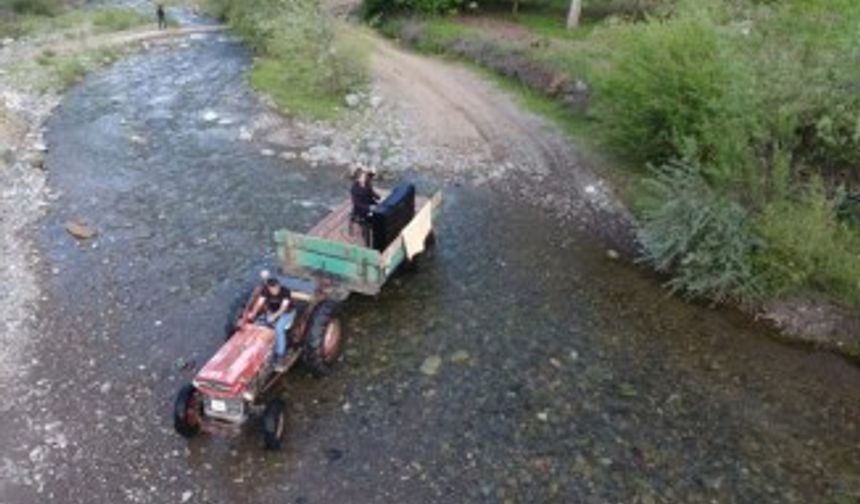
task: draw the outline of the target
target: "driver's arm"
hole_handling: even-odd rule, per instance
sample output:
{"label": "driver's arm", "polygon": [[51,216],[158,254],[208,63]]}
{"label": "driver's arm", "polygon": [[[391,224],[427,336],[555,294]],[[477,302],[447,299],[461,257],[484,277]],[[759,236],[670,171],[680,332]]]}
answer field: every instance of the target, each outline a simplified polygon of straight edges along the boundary
{"label": "driver's arm", "polygon": [[265,303],[265,299],[262,295],[259,296],[254,305],[254,306],[250,312],[250,316],[251,320],[256,319],[259,315]]}

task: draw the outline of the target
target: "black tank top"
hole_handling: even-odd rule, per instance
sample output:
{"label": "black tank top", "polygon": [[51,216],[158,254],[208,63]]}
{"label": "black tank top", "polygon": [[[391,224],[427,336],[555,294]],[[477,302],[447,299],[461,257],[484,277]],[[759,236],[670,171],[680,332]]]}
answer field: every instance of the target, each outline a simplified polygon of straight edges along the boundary
{"label": "black tank top", "polygon": [[280,309],[285,299],[290,299],[290,290],[282,286],[277,294],[271,293],[268,288],[264,289],[263,296],[265,303],[266,309],[268,313],[275,313]]}

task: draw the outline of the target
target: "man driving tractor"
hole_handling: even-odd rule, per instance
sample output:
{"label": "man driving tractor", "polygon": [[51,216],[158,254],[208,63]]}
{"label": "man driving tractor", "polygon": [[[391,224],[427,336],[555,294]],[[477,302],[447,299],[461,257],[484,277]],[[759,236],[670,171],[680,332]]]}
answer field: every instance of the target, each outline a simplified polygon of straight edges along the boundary
{"label": "man driving tractor", "polygon": [[251,319],[260,324],[266,325],[274,328],[276,333],[275,348],[275,370],[280,372],[286,369],[286,356],[288,348],[288,332],[295,320],[295,312],[292,308],[290,291],[275,278],[269,277],[264,280],[265,285],[251,312]]}

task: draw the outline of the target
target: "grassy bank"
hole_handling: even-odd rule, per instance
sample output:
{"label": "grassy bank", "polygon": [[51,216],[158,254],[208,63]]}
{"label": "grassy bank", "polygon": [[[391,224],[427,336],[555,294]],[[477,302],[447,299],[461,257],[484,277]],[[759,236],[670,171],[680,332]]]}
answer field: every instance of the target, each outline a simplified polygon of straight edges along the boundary
{"label": "grassy bank", "polygon": [[251,83],[254,88],[270,97],[283,112],[315,119],[333,119],[343,112],[344,95],[363,87],[367,81],[366,62],[368,51],[366,42],[350,35],[349,30],[336,30],[336,21],[324,12],[318,2],[311,0],[298,0],[294,2],[281,2],[274,0],[264,0],[252,3],[238,0],[208,0],[204,4],[208,12],[226,21],[236,33],[240,35],[256,55],[251,75]]}
{"label": "grassy bank", "polygon": [[585,1],[582,27],[569,31],[564,26],[566,3],[523,4],[519,16],[484,4],[478,12],[440,16],[379,10],[371,19],[384,33],[424,51],[454,55],[483,66],[543,97],[530,97],[525,103],[553,116],[577,136],[586,136],[623,161],[618,168],[638,180],[628,202],[639,218],[646,262],[671,275],[670,287],[691,296],[723,301],[753,301],[799,295],[826,295],[845,306],[860,307],[860,99],[860,44],[855,33],[860,21],[860,4],[846,0],[787,0],[783,2],[727,1]]}
{"label": "grassy bank", "polygon": [[85,42],[94,36],[127,30],[153,22],[153,18],[131,9],[117,8],[100,8],[96,9],[72,8],[71,3],[55,2],[31,2],[21,0],[2,10],[3,20],[0,29],[3,37],[12,37],[18,41],[12,50],[22,57],[4,60],[5,79],[16,87],[42,93],[62,91],[78,82],[91,70],[118,58],[124,50],[115,47],[93,48]]}
{"label": "grassy bank", "polygon": [[145,15],[132,9],[122,8],[109,8],[89,9],[71,8],[72,2],[15,0],[7,0],[4,4],[0,4],[0,38],[26,38],[44,35],[61,33],[68,38],[82,37],[87,35],[125,30],[154,21],[154,17]]}

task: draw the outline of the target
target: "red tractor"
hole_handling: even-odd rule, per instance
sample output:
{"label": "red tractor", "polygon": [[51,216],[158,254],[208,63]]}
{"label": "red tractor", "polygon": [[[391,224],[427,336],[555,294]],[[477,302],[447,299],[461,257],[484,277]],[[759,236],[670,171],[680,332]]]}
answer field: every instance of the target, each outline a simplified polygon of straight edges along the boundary
{"label": "red tractor", "polygon": [[[284,230],[275,233],[281,272],[280,283],[290,289],[297,314],[290,332],[287,370],[301,359],[311,372],[318,376],[327,374],[341,351],[341,327],[336,315],[338,303],[346,299],[351,292],[376,295],[387,280],[400,266],[414,266],[419,258],[434,242],[433,226],[441,207],[441,192],[429,197],[417,196],[412,184],[402,184],[390,191],[382,191],[388,196],[374,211],[372,222],[366,222],[365,232],[354,233],[351,202],[345,201],[305,235]],[[271,327],[257,325],[249,319],[249,312],[261,291],[257,290],[243,298],[229,319],[225,344],[177,395],[173,414],[175,430],[184,437],[192,437],[202,430],[211,433],[235,433],[253,415],[262,415],[265,446],[270,449],[279,449],[284,437],[285,423],[285,403],[275,389],[287,371],[276,372],[273,359],[275,332]]]}
{"label": "red tractor", "polygon": [[[259,294],[259,288],[255,290],[239,307],[239,314],[230,317],[228,339],[221,348],[196,375],[192,382],[185,385],[178,393],[174,407],[174,426],[178,433],[189,438],[202,431],[220,434],[236,433],[252,415],[261,415],[265,447],[278,450],[285,435],[285,402],[275,394],[277,384],[286,371],[276,372],[273,361],[275,330],[268,326],[255,324],[248,316]],[[290,331],[290,343],[286,366],[287,370],[300,360],[316,376],[327,375],[341,351],[341,327],[336,315],[338,304],[318,289],[308,292],[308,282],[282,276],[279,281],[291,290],[296,313],[295,321]]]}

